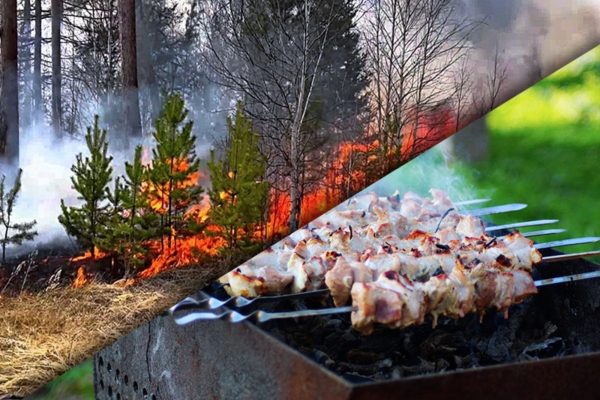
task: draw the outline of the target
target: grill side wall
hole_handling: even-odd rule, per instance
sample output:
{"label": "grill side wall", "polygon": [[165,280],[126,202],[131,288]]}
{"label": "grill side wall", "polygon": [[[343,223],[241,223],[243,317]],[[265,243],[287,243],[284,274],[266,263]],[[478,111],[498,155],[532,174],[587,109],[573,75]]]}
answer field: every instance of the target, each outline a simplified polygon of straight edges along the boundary
{"label": "grill side wall", "polygon": [[94,359],[96,396],[98,400],[121,399],[284,399],[348,399],[351,388],[341,380],[270,336],[250,324],[232,324],[220,321],[210,321],[183,327],[176,326],[170,317],[162,316],[131,333],[97,354]]}

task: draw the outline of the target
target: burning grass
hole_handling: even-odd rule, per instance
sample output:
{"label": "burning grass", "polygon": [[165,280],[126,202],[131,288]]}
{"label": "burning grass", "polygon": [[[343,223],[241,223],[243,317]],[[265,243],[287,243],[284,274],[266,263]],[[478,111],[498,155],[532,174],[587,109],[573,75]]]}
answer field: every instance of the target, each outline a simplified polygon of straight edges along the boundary
{"label": "burning grass", "polygon": [[202,266],[170,271],[152,279],[142,280],[130,286],[93,282],[79,288],[64,287],[46,292],[35,294],[24,293],[17,297],[0,297],[0,399],[7,395],[22,396],[30,394],[44,384],[80,362],[134,328],[150,320],[186,295],[192,293],[226,271],[225,265]]}

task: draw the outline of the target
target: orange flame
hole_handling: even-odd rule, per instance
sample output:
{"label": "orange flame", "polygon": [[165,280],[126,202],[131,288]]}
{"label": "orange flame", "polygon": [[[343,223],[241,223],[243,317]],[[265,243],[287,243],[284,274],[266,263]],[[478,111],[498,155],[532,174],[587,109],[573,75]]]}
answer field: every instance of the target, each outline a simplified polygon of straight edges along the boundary
{"label": "orange flame", "polygon": [[77,271],[75,280],[73,282],[72,287],[75,288],[80,288],[84,286],[88,283],[88,278],[87,278],[84,266],[80,266]]}
{"label": "orange flame", "polygon": [[108,254],[101,251],[98,247],[94,247],[95,258],[91,256],[93,255],[92,254],[90,250],[85,251],[83,255],[71,258],[72,263],[73,262],[77,262],[90,260],[99,259],[107,256]]}
{"label": "orange flame", "polygon": [[[150,182],[146,182],[142,185],[142,189],[148,192],[150,200],[150,206],[157,212],[163,214],[168,211],[168,194],[170,191],[188,188],[195,186],[199,183],[202,174],[198,171],[194,171],[186,176],[186,179],[182,182],[177,182],[174,187],[169,187],[169,183],[162,185],[156,185]],[[175,173],[187,171],[189,165],[187,160],[175,160],[173,169]]]}
{"label": "orange flame", "polygon": [[[151,278],[168,269],[181,268],[186,267],[199,262],[203,255],[216,256],[222,248],[226,246],[225,240],[218,236],[213,236],[210,234],[217,234],[219,228],[215,226],[208,226],[205,231],[194,236],[183,238],[177,238],[175,245],[171,248],[165,247],[162,252],[158,251],[158,256],[153,259],[149,267],[138,274],[139,278]],[[155,243],[150,246],[160,247],[159,243]]]}
{"label": "orange flame", "polygon": [[[386,155],[379,154],[380,143],[370,131],[358,140],[341,142],[333,150],[334,160],[325,165],[325,172],[321,177],[318,185],[314,184],[304,195],[301,202],[300,225],[304,225],[345,199],[369,185],[371,181],[378,178],[378,173],[368,174],[370,166],[376,166],[380,157],[390,157],[399,152],[403,161],[408,160],[454,132],[455,121],[450,110],[437,110],[434,115],[421,116],[418,128],[406,127],[407,132],[404,136],[400,148],[390,149]],[[170,248],[161,245],[161,241],[157,240],[147,243],[152,257],[147,268],[138,274],[138,278],[150,278],[168,269],[185,267],[200,262],[204,256],[215,256],[228,245],[222,236],[222,228],[215,225],[208,225],[202,232],[188,237],[177,237],[177,232],[171,231],[171,239],[175,244]],[[254,234],[255,238],[269,241],[288,234],[288,221],[291,209],[290,197],[288,193],[270,189],[268,218],[263,230],[257,228]],[[157,213],[166,213],[168,206],[166,199],[169,188],[165,185],[157,186],[147,181],[142,188],[149,193],[151,206]],[[199,204],[192,205],[186,212],[184,217],[206,225],[209,222],[211,206],[209,197],[205,194]],[[186,188],[198,185],[202,176],[200,172],[193,172],[176,188]],[[80,266],[74,285],[83,285],[86,279],[85,270]],[[188,169],[187,160],[175,162],[175,171],[182,172]],[[92,258],[87,251],[83,256],[73,258],[73,262]],[[149,153],[144,151],[145,164],[149,164]],[[228,198],[228,194],[224,191],[219,195],[224,199]],[[106,255],[96,249],[98,258]]]}

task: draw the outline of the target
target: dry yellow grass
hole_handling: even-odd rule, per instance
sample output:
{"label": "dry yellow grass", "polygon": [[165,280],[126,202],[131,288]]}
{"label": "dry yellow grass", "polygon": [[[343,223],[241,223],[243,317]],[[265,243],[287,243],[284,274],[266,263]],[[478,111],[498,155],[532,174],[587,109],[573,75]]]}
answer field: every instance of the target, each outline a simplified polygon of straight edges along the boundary
{"label": "dry yellow grass", "polygon": [[44,384],[82,361],[128,332],[146,322],[182,298],[204,286],[223,272],[222,268],[207,266],[174,271],[154,279],[141,282],[126,288],[103,283],[92,283],[80,289],[62,288],[39,294],[24,294],[18,297],[0,298],[0,399],[9,396],[24,396],[30,394]]}

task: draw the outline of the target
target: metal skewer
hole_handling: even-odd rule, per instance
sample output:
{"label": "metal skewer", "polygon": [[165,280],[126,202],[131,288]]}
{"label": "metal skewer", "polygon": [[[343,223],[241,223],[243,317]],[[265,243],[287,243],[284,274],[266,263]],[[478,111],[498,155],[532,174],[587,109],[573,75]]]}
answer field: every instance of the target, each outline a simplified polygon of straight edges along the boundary
{"label": "metal skewer", "polygon": [[305,292],[272,296],[265,296],[252,298],[248,298],[241,296],[236,296],[223,300],[212,297],[198,300],[191,297],[188,297],[171,307],[170,312],[173,313],[188,309],[196,309],[200,308],[209,309],[216,309],[225,306],[230,307],[234,307],[238,310],[262,304],[273,303],[278,303],[287,300],[296,300],[304,298],[308,298],[329,295],[329,289],[320,289]]}
{"label": "metal skewer", "polygon": [[471,210],[464,210],[462,213],[467,215],[476,216],[476,217],[495,214],[507,212],[519,211],[527,207],[527,204],[519,203],[515,203],[513,204],[509,204],[497,206],[483,208]]}
{"label": "metal skewer", "polygon": [[535,286],[539,287],[556,284],[565,283],[596,278],[600,277],[600,270],[584,273],[558,277],[539,280],[535,281]]}
{"label": "metal skewer", "polygon": [[208,311],[192,312],[180,317],[175,317],[175,322],[179,325],[186,325],[193,322],[203,320],[227,320],[233,323],[237,323],[248,320],[260,323],[266,322],[270,320],[302,317],[348,313],[352,311],[353,307],[349,306],[347,307],[337,307],[321,309],[302,310],[286,312],[268,312],[260,310],[254,311],[248,314],[242,314],[236,311],[228,310],[218,313]]}
{"label": "metal skewer", "polygon": [[[175,322],[179,325],[186,325],[193,322],[203,320],[227,320],[233,323],[237,323],[248,320],[260,323],[266,322],[272,320],[339,314],[352,312],[355,308],[350,306],[319,309],[314,309],[283,312],[270,312],[259,310],[254,311],[248,314],[244,314],[231,310],[226,310],[220,313],[216,313],[209,311],[201,311],[191,312],[182,316],[174,316]],[[536,287],[572,282],[596,278],[600,278],[600,270],[590,272],[540,280],[534,282]]]}
{"label": "metal skewer", "polygon": [[541,225],[552,224],[560,221],[557,219],[544,219],[542,220],[537,220],[521,222],[507,224],[494,226],[489,226],[485,228],[485,232],[491,232],[499,230],[510,229],[525,227],[537,226]]}
{"label": "metal skewer", "polygon": [[[189,309],[198,309],[213,310],[224,306],[236,308],[240,311],[244,309],[249,309],[254,306],[271,303],[277,303],[287,300],[295,300],[314,297],[325,296],[329,294],[329,289],[319,289],[306,292],[250,298],[239,296],[231,297],[225,300],[220,300],[213,297],[198,299],[188,297],[171,307],[170,312],[172,314]],[[600,256],[600,250],[593,251],[542,257],[542,263],[548,263],[565,261],[595,256]],[[562,241],[542,243],[536,245],[537,248],[557,247],[564,243],[563,245],[567,245],[596,242],[599,238],[587,238],[569,239]]]}
{"label": "metal skewer", "polygon": [[537,250],[557,247],[561,247],[573,245],[584,244],[595,243],[600,241],[600,237],[584,237],[580,238],[576,238],[540,243],[535,244],[534,246]]}
{"label": "metal skewer", "polygon": [[[566,229],[547,229],[545,230],[541,230],[526,232],[521,232],[522,235],[526,237],[544,236],[547,235],[557,234],[566,232]],[[505,236],[500,236],[500,238],[504,237]]]}
{"label": "metal skewer", "polygon": [[463,206],[479,204],[485,203],[491,201],[491,199],[487,198],[484,198],[480,199],[476,199],[468,200],[457,202],[454,203],[455,206]]}
{"label": "metal skewer", "polygon": [[566,261],[596,256],[600,256],[600,250],[594,250],[596,251],[580,252],[579,253],[563,254],[543,257],[542,263],[548,263]]}

